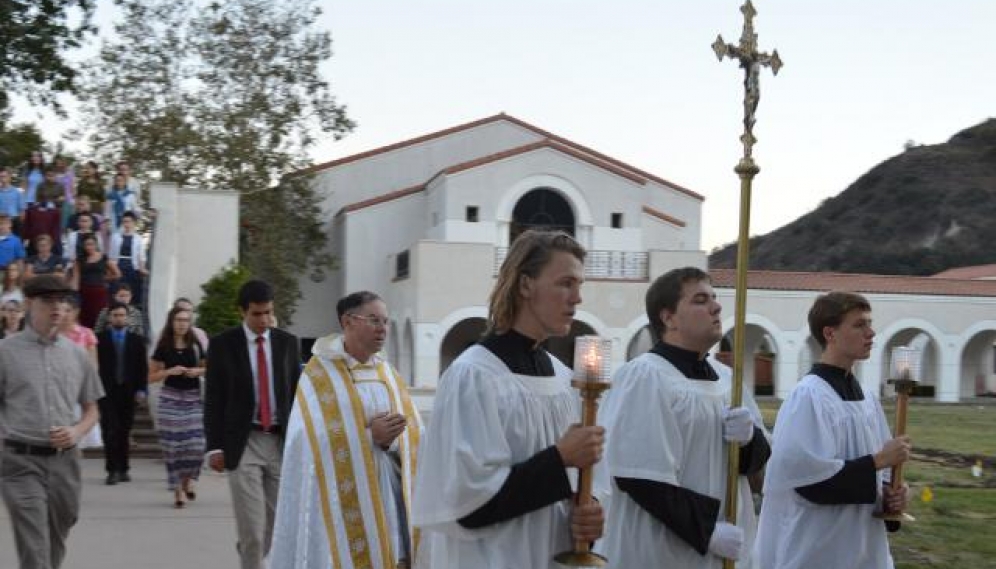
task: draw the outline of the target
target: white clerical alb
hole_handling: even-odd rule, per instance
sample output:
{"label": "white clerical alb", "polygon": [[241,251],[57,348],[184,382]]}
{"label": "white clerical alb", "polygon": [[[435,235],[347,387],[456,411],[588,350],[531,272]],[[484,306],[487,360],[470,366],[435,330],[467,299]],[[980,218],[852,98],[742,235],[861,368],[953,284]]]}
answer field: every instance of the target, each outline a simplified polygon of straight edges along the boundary
{"label": "white clerical alb", "polygon": [[457,569],[554,568],[553,555],[573,548],[569,528],[570,501],[564,500],[515,518],[478,529],[463,528],[457,521],[478,509],[498,493],[514,464],[522,462],[556,443],[572,423],[580,423],[580,397],[570,385],[572,371],[553,357],[555,376],[539,377],[513,374],[501,360],[486,348],[476,345],[465,350],[440,379],[429,431],[423,443],[413,505],[414,522],[423,532],[416,567],[420,569]]}
{"label": "white clerical alb", "polygon": [[[606,460],[610,476],[648,480],[682,487],[719,500],[723,511],[727,474],[727,446],[723,437],[723,410],[730,405],[731,383],[729,367],[714,361],[709,361],[720,377],[717,381],[695,380],[685,377],[673,364],[655,353],[646,353],[625,364],[615,375],[601,412],[607,434]],[[614,567],[718,568],[722,567],[722,559],[710,553],[702,555],[613,484],[613,492],[607,514],[605,537],[598,547]],[[756,527],[753,502],[747,478],[741,475],[738,491],[738,525],[744,532],[744,555],[737,568],[756,567],[749,555]],[[750,410],[755,425],[763,429],[760,411],[748,393],[744,393],[743,406]]]}
{"label": "white clerical alb", "polygon": [[[421,423],[402,380],[391,365],[375,354],[368,363],[360,363],[344,351],[341,338],[319,340],[299,382],[295,403],[288,423],[272,547],[269,566],[284,569],[332,569],[349,568],[394,569],[399,560],[411,558],[418,538],[413,538],[408,514],[421,427]],[[409,424],[387,452],[374,445],[366,419],[384,411],[405,414]]]}
{"label": "white clerical alb", "polygon": [[880,506],[884,471],[878,471],[876,483],[879,493],[879,504],[817,505],[803,498],[794,489],[829,479],[843,467],[844,461],[876,453],[891,437],[879,400],[869,393],[861,401],[843,401],[827,382],[818,376],[810,374],[801,379],[779,411],[775,425],[771,456],[767,469],[757,543],[758,560],[765,569],[810,569],[816,567],[831,567],[835,569],[889,569],[893,567],[884,522],[872,516]]}

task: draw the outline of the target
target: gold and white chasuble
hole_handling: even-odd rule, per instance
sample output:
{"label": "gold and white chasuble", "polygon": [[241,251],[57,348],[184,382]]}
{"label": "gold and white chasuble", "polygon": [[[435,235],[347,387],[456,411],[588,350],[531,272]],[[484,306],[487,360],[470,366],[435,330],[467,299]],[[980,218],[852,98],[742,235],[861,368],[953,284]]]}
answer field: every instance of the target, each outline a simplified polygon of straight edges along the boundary
{"label": "gold and white chasuble", "polygon": [[[376,355],[362,364],[344,352],[341,338],[325,338],[316,343],[314,354],[302,373],[287,427],[278,502],[269,561],[271,567],[285,569],[394,569],[400,559],[413,559],[418,539],[409,521],[411,495],[422,424],[401,377],[388,362]],[[386,452],[373,443],[368,418],[385,411],[405,414],[409,424]]]}

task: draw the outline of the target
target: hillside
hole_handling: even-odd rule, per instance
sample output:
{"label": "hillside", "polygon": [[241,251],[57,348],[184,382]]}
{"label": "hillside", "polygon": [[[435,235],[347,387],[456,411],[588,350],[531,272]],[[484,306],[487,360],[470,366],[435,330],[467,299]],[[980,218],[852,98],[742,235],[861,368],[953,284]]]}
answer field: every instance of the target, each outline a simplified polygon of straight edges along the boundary
{"label": "hillside", "polygon": [[[813,211],[768,234],[752,238],[750,268],[757,269],[924,275],[933,274],[951,267],[996,263],[996,119],[991,119],[956,134],[946,143],[914,147],[877,165],[838,195],[827,199]],[[715,250],[709,257],[710,268],[734,268],[736,260],[736,243]]]}

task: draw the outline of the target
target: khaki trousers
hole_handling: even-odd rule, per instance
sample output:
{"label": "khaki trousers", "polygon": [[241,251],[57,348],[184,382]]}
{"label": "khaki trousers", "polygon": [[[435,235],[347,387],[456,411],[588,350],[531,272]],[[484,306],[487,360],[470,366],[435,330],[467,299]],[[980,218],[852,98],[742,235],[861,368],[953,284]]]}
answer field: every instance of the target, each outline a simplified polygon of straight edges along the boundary
{"label": "khaki trousers", "polygon": [[237,548],[241,562],[241,569],[264,569],[264,559],[268,553],[271,544],[279,484],[282,454],[281,439],[278,435],[251,431],[247,443],[245,451],[237,468],[228,472],[229,485],[236,522],[238,539]]}
{"label": "khaki trousers", "polygon": [[77,521],[80,508],[81,480],[79,449],[48,456],[20,455],[6,449],[0,459],[0,489],[11,519],[19,561],[20,569],[56,569],[61,566],[66,553],[65,542],[72,527]]}

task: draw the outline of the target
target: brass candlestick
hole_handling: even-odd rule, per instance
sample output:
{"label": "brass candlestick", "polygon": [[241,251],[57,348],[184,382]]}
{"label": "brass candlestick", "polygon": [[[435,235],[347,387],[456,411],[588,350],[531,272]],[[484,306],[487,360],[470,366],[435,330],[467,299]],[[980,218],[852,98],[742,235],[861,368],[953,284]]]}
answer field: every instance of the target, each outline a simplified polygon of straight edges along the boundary
{"label": "brass candlestick", "polygon": [[[892,378],[888,381],[895,386],[896,394],[896,414],[895,437],[906,435],[907,418],[909,399],[916,385],[920,380],[920,369],[921,351],[914,348],[906,347],[898,347],[892,351],[891,374]],[[875,516],[889,521],[911,522],[916,520],[913,516],[903,511],[887,511],[887,505],[883,504],[883,511]],[[895,491],[899,491],[903,484],[903,464],[901,463],[891,468],[890,487]]]}
{"label": "brass candlestick", "polygon": [[[611,340],[601,338],[597,336],[581,336],[576,338],[574,362],[575,375],[571,385],[579,390],[582,400],[582,425],[588,427],[596,425],[598,402],[603,392],[610,387]],[[558,553],[553,560],[559,564],[568,567],[586,567],[599,568],[607,566],[608,561],[605,557],[591,551],[589,542],[583,541],[575,541],[573,550]],[[578,481],[577,506],[592,503],[592,466],[579,469]]]}

